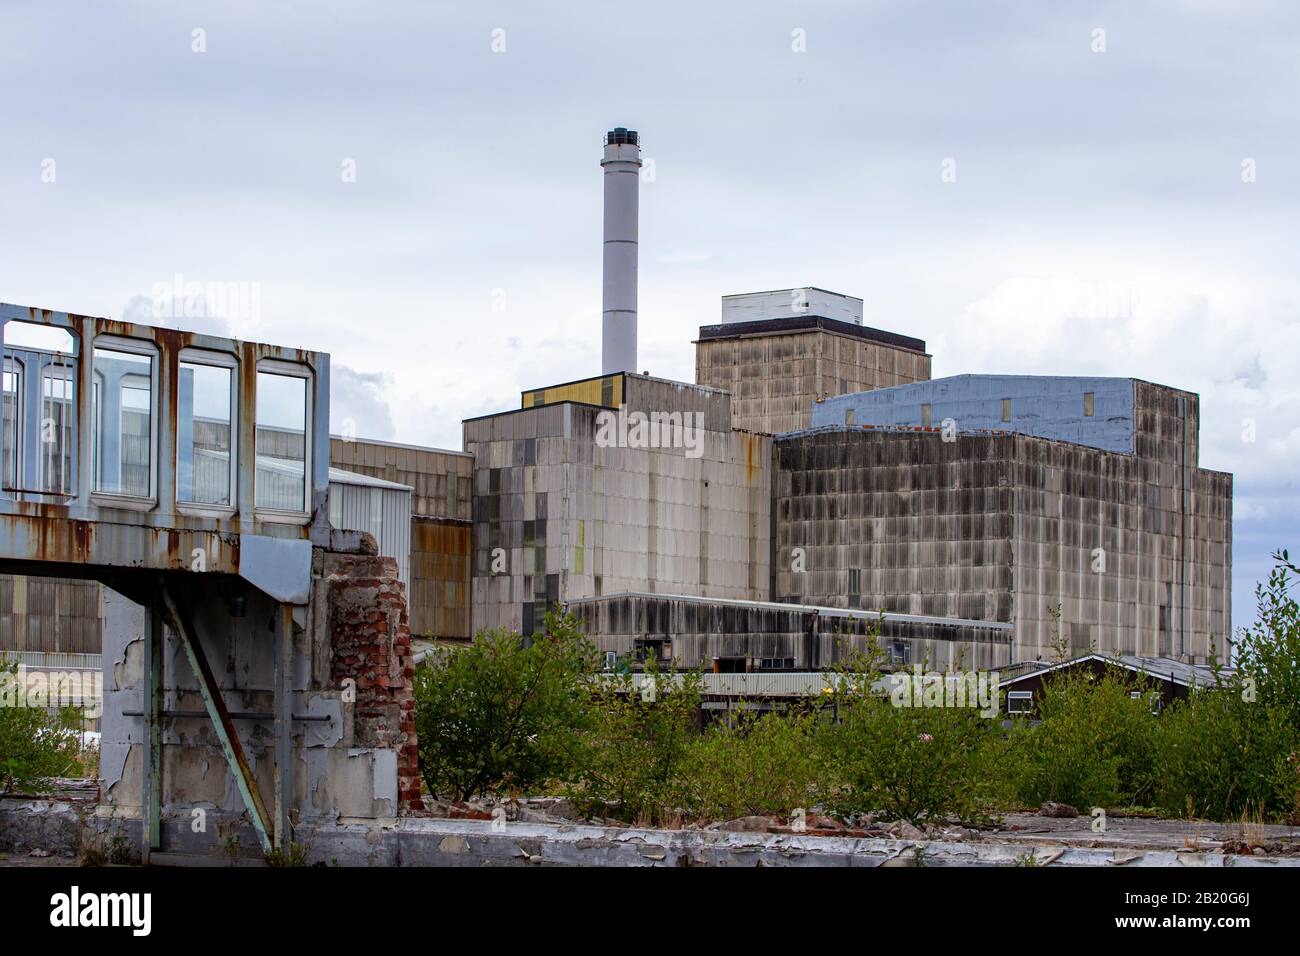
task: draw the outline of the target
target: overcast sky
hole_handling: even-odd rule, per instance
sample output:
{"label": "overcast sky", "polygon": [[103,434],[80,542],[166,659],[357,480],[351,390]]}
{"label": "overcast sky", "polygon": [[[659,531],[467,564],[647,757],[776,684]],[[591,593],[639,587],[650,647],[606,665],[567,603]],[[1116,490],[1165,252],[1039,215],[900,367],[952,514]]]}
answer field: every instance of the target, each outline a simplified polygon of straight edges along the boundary
{"label": "overcast sky", "polygon": [[1270,550],[1300,546],[1300,241],[1300,16],[1291,2],[1179,2],[505,3],[329,2],[4,2],[0,14],[0,107],[7,147],[0,151],[0,300],[148,321],[157,285],[170,282],[239,283],[247,303],[187,324],[331,352],[334,362],[333,431],[350,419],[358,436],[460,448],[460,419],[518,405],[520,390],[600,373],[601,133],[617,124],[639,129],[655,175],[641,187],[640,367],[691,382],[697,326],[716,321],[722,294],[812,284],[864,298],[867,324],[925,339],[936,377],[970,371],[1137,376],[1201,393],[1202,466],[1235,472],[1234,620],[1247,624]]}

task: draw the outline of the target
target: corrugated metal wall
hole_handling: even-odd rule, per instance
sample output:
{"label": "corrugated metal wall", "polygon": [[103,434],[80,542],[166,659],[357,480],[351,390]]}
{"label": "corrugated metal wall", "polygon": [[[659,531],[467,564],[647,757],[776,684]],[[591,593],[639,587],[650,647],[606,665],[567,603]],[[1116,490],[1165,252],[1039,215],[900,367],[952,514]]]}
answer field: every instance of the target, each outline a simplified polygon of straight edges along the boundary
{"label": "corrugated metal wall", "polygon": [[411,630],[412,635],[467,639],[471,636],[470,606],[470,547],[472,523],[468,520],[416,516],[412,519],[411,580],[408,586]]}
{"label": "corrugated metal wall", "polygon": [[407,581],[410,624],[412,637],[458,639],[470,638],[470,557],[469,534],[472,500],[473,456],[460,452],[336,437],[331,439],[331,462],[337,467],[415,488],[412,501],[410,577]]}
{"label": "corrugated metal wall", "polygon": [[74,653],[100,653],[100,587],[96,582],[15,575],[0,575],[0,650],[17,650]]}
{"label": "corrugated metal wall", "polygon": [[367,532],[375,536],[380,555],[396,558],[400,578],[410,591],[411,517],[411,491],[330,481],[330,522],[333,527]]}

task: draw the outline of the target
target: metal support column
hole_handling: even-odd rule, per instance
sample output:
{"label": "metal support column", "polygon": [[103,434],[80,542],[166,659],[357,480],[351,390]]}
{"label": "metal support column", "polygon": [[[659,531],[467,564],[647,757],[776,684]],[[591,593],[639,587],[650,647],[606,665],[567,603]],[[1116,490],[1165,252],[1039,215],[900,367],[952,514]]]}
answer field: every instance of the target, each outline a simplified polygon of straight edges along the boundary
{"label": "metal support column", "polygon": [[161,718],[163,691],[162,662],[164,651],[162,609],[156,600],[147,606],[148,631],[144,643],[144,683],[143,786],[144,824],[142,836],[142,859],[147,864],[151,851],[161,850],[161,791],[162,765]]}
{"label": "metal support column", "polygon": [[274,795],[274,843],[283,853],[291,842],[290,811],[293,801],[293,777],[291,769],[292,745],[292,686],[293,634],[292,605],[280,604],[277,608],[275,631],[274,694],[274,725],[276,764]]}
{"label": "metal support column", "polygon": [[182,615],[166,586],[160,583],[161,594],[171,625],[179,640],[196,677],[205,706],[222,746],[231,772],[240,791],[264,851],[268,853],[273,849],[270,834],[272,827],[270,817],[209,664],[197,636]]}

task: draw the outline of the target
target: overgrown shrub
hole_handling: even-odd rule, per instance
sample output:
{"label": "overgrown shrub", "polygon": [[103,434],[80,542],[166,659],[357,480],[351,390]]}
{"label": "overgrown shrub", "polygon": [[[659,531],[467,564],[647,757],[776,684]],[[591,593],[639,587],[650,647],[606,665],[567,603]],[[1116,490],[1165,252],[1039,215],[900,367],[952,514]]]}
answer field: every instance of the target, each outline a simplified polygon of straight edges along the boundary
{"label": "overgrown shrub", "polygon": [[818,802],[825,787],[820,779],[822,767],[817,754],[817,733],[823,728],[815,712],[805,707],[786,711],[771,711],[760,716],[753,711],[739,710],[731,724],[716,724],[691,743],[682,767],[682,808],[688,817],[698,820],[721,820],[750,815],[789,815],[797,808],[807,808]]}
{"label": "overgrown shrub", "polygon": [[1300,605],[1291,593],[1300,572],[1289,560],[1288,552],[1283,550],[1273,555],[1276,563],[1267,583],[1261,583],[1256,586],[1257,618],[1251,626],[1239,631],[1236,647],[1236,670],[1248,692],[1246,696],[1255,698],[1255,703],[1282,709],[1280,717],[1293,731],[1300,730]]}
{"label": "overgrown shrub", "polygon": [[1007,766],[1020,802],[1034,807],[1047,800],[1065,803],[1081,808],[1143,805],[1150,802],[1154,783],[1159,718],[1150,712],[1150,684],[1116,668],[1110,668],[1101,676],[1085,670],[1055,672],[1046,680],[1038,704],[1039,723],[1031,726],[1017,725],[1008,742]]}
{"label": "overgrown shrub", "polygon": [[595,668],[595,649],[581,634],[574,617],[552,613],[546,616],[545,630],[527,640],[502,629],[480,633],[468,648],[440,648],[434,660],[417,667],[414,685],[415,709],[421,776],[431,793],[462,799],[485,794],[525,791],[549,780],[566,778],[570,772],[578,735],[588,723],[589,701],[586,685]]}
{"label": "overgrown shrub", "polygon": [[576,784],[567,791],[576,804],[590,813],[602,813],[645,826],[679,823],[685,798],[684,775],[692,745],[698,742],[701,679],[697,672],[661,671],[651,658],[643,676],[653,689],[636,685],[631,674],[610,675],[592,685],[592,719],[590,730],[582,735],[576,766]]}
{"label": "overgrown shrub", "polygon": [[1159,731],[1158,770],[1155,804],[1165,815],[1206,817],[1218,820],[1231,820],[1251,811],[1271,816],[1288,809],[1287,795],[1280,790],[1281,774],[1287,760],[1289,732],[1282,709],[1241,700],[1241,687],[1234,681],[1224,688],[1196,690],[1186,701],[1175,702],[1161,715]]}
{"label": "overgrown shrub", "polygon": [[751,815],[782,815],[820,805],[839,815],[869,812],[917,823],[953,818],[978,824],[997,811],[1057,801],[1080,807],[1155,806],[1169,816],[1193,814],[1222,820],[1300,818],[1300,613],[1290,591],[1298,571],[1282,551],[1275,572],[1257,589],[1259,619],[1239,636],[1235,673],[1154,715],[1150,711],[1151,684],[1125,670],[1059,672],[1046,682],[1033,722],[1015,720],[1009,732],[971,707],[898,707],[880,693],[880,656],[872,629],[851,639],[861,650],[840,653],[829,693],[794,709],[758,716],[742,710],[734,723],[700,732],[700,675],[659,672],[653,659],[646,666],[652,694],[630,674],[597,674],[594,653],[571,617],[547,616],[546,632],[526,641],[501,631],[481,634],[469,649],[445,651],[417,672],[416,693],[421,772],[430,790],[462,798],[558,783],[584,811],[650,826]]}
{"label": "overgrown shrub", "polygon": [[1197,690],[1163,714],[1160,731],[1160,784],[1157,790],[1157,805],[1167,814],[1191,814],[1222,820],[1236,819],[1248,813],[1274,817],[1300,812],[1300,718],[1300,608],[1291,593],[1297,571],[1285,550],[1274,555],[1276,565],[1267,582],[1256,586],[1257,612],[1256,622],[1239,632],[1234,673],[1219,675],[1220,687]]}
{"label": "overgrown shrub", "polygon": [[75,773],[80,765],[80,737],[77,731],[83,721],[80,710],[72,706],[52,713],[42,706],[28,706],[18,685],[18,665],[0,655],[0,797],[16,791],[41,792],[49,789],[48,778]]}
{"label": "overgrown shrub", "polygon": [[917,823],[955,818],[966,823],[984,822],[997,807],[999,781],[994,750],[998,742],[997,725],[972,708],[894,706],[888,698],[861,693],[839,702],[839,723],[823,728],[821,751],[828,777],[835,782],[826,802],[829,809],[839,814],[875,812],[887,818]]}

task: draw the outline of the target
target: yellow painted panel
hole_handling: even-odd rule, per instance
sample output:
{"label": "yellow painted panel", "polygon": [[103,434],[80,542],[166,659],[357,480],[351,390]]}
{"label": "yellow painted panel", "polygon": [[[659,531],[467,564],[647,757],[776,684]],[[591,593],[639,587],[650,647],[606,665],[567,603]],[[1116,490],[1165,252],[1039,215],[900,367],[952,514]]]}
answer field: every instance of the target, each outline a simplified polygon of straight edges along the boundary
{"label": "yellow painted panel", "polygon": [[[552,404],[567,401],[596,405],[606,405],[616,407],[624,402],[624,377],[621,372],[611,376],[594,378],[524,393],[522,407],[526,408]],[[612,398],[608,403],[603,400],[606,379],[610,380]]]}

